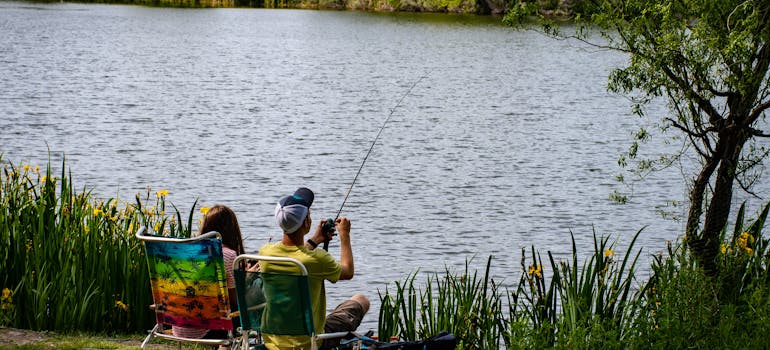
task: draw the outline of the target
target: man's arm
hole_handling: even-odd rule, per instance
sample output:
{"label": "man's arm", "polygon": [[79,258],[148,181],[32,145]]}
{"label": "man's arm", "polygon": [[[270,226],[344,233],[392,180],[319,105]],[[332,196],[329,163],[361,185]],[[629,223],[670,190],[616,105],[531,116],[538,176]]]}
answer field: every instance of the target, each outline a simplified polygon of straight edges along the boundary
{"label": "man's arm", "polygon": [[[350,221],[345,217],[339,217],[335,222],[337,231],[339,234],[341,247],[340,260],[341,271],[339,280],[349,280],[353,278],[354,274],[354,265],[352,252],[352,248],[350,240]],[[325,239],[322,228],[323,222],[320,222],[315,232],[308,241],[305,242],[305,247],[310,250],[314,250],[318,245],[322,244]]]}
{"label": "man's arm", "polygon": [[350,221],[345,217],[339,217],[335,222],[337,230],[339,233],[341,249],[340,258],[341,271],[339,279],[342,280],[349,280],[353,278],[354,274],[354,264],[350,239]]}

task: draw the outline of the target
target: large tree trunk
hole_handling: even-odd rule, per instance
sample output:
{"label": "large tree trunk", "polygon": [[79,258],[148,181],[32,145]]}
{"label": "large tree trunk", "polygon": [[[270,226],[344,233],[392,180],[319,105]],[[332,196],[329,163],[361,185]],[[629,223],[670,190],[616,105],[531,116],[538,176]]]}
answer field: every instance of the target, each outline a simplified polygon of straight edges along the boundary
{"label": "large tree trunk", "polygon": [[[747,135],[739,125],[731,124],[723,129],[719,134],[719,140],[715,154],[715,158],[706,163],[691,191],[691,207],[689,213],[687,231],[687,243],[706,273],[711,276],[715,276],[719,273],[716,261],[721,242],[720,236],[727,223],[731,208],[733,187],[735,181],[737,166],[743,146],[747,140]],[[702,232],[697,235],[697,228],[702,210],[705,185],[716,167],[718,162],[719,166],[714,184],[713,194],[709,203]]]}

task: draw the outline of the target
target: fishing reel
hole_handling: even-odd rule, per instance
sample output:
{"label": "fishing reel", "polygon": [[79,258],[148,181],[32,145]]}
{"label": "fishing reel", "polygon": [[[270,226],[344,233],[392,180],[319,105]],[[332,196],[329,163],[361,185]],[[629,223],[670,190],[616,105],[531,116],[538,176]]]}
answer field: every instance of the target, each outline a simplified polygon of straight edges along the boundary
{"label": "fishing reel", "polygon": [[335,233],[336,228],[335,224],[335,220],[331,218],[327,218],[329,219],[324,220],[322,226],[322,232],[324,236],[323,249],[328,251],[329,242],[330,242]]}
{"label": "fishing reel", "polygon": [[335,220],[331,218],[325,219],[322,225],[322,231],[325,237],[329,240],[335,235],[336,228],[335,224]]}

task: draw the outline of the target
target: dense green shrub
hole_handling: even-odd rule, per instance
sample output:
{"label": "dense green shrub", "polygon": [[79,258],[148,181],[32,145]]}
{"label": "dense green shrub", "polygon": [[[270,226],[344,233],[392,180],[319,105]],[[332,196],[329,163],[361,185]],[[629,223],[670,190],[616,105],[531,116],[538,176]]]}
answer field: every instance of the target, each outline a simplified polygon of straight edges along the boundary
{"label": "dense green shrub", "polygon": [[[0,287],[3,293],[0,308],[0,325],[39,330],[133,332],[142,332],[149,328],[154,318],[148,307],[152,302],[147,267],[141,242],[133,236],[141,225],[169,235],[189,235],[190,222],[184,225],[177,210],[176,218],[167,216],[165,212],[167,190],[159,191],[152,196],[149,189],[142,199],[138,194],[134,204],[122,204],[116,199],[99,200],[86,190],[78,191],[73,188],[73,180],[62,161],[62,172],[57,176],[52,173],[50,163],[45,169],[35,166],[4,163],[0,155],[0,163],[3,167],[0,177],[0,272]],[[147,206],[153,200],[155,205]]]}

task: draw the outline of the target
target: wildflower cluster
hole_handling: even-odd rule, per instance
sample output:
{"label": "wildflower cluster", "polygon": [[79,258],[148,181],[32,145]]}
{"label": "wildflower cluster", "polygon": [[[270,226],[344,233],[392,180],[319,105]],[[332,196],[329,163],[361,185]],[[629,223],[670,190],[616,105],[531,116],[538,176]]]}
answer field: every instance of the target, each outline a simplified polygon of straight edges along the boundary
{"label": "wildflower cluster", "polygon": [[735,240],[734,244],[729,244],[723,243],[720,250],[723,255],[726,255],[735,253],[737,254],[744,253],[749,256],[752,256],[754,253],[754,249],[752,248],[755,242],[755,238],[747,232],[742,232]]}
{"label": "wildflower cluster", "polygon": [[10,325],[13,317],[14,311],[13,296],[13,292],[7,288],[2,289],[2,295],[0,298],[0,326]]}

